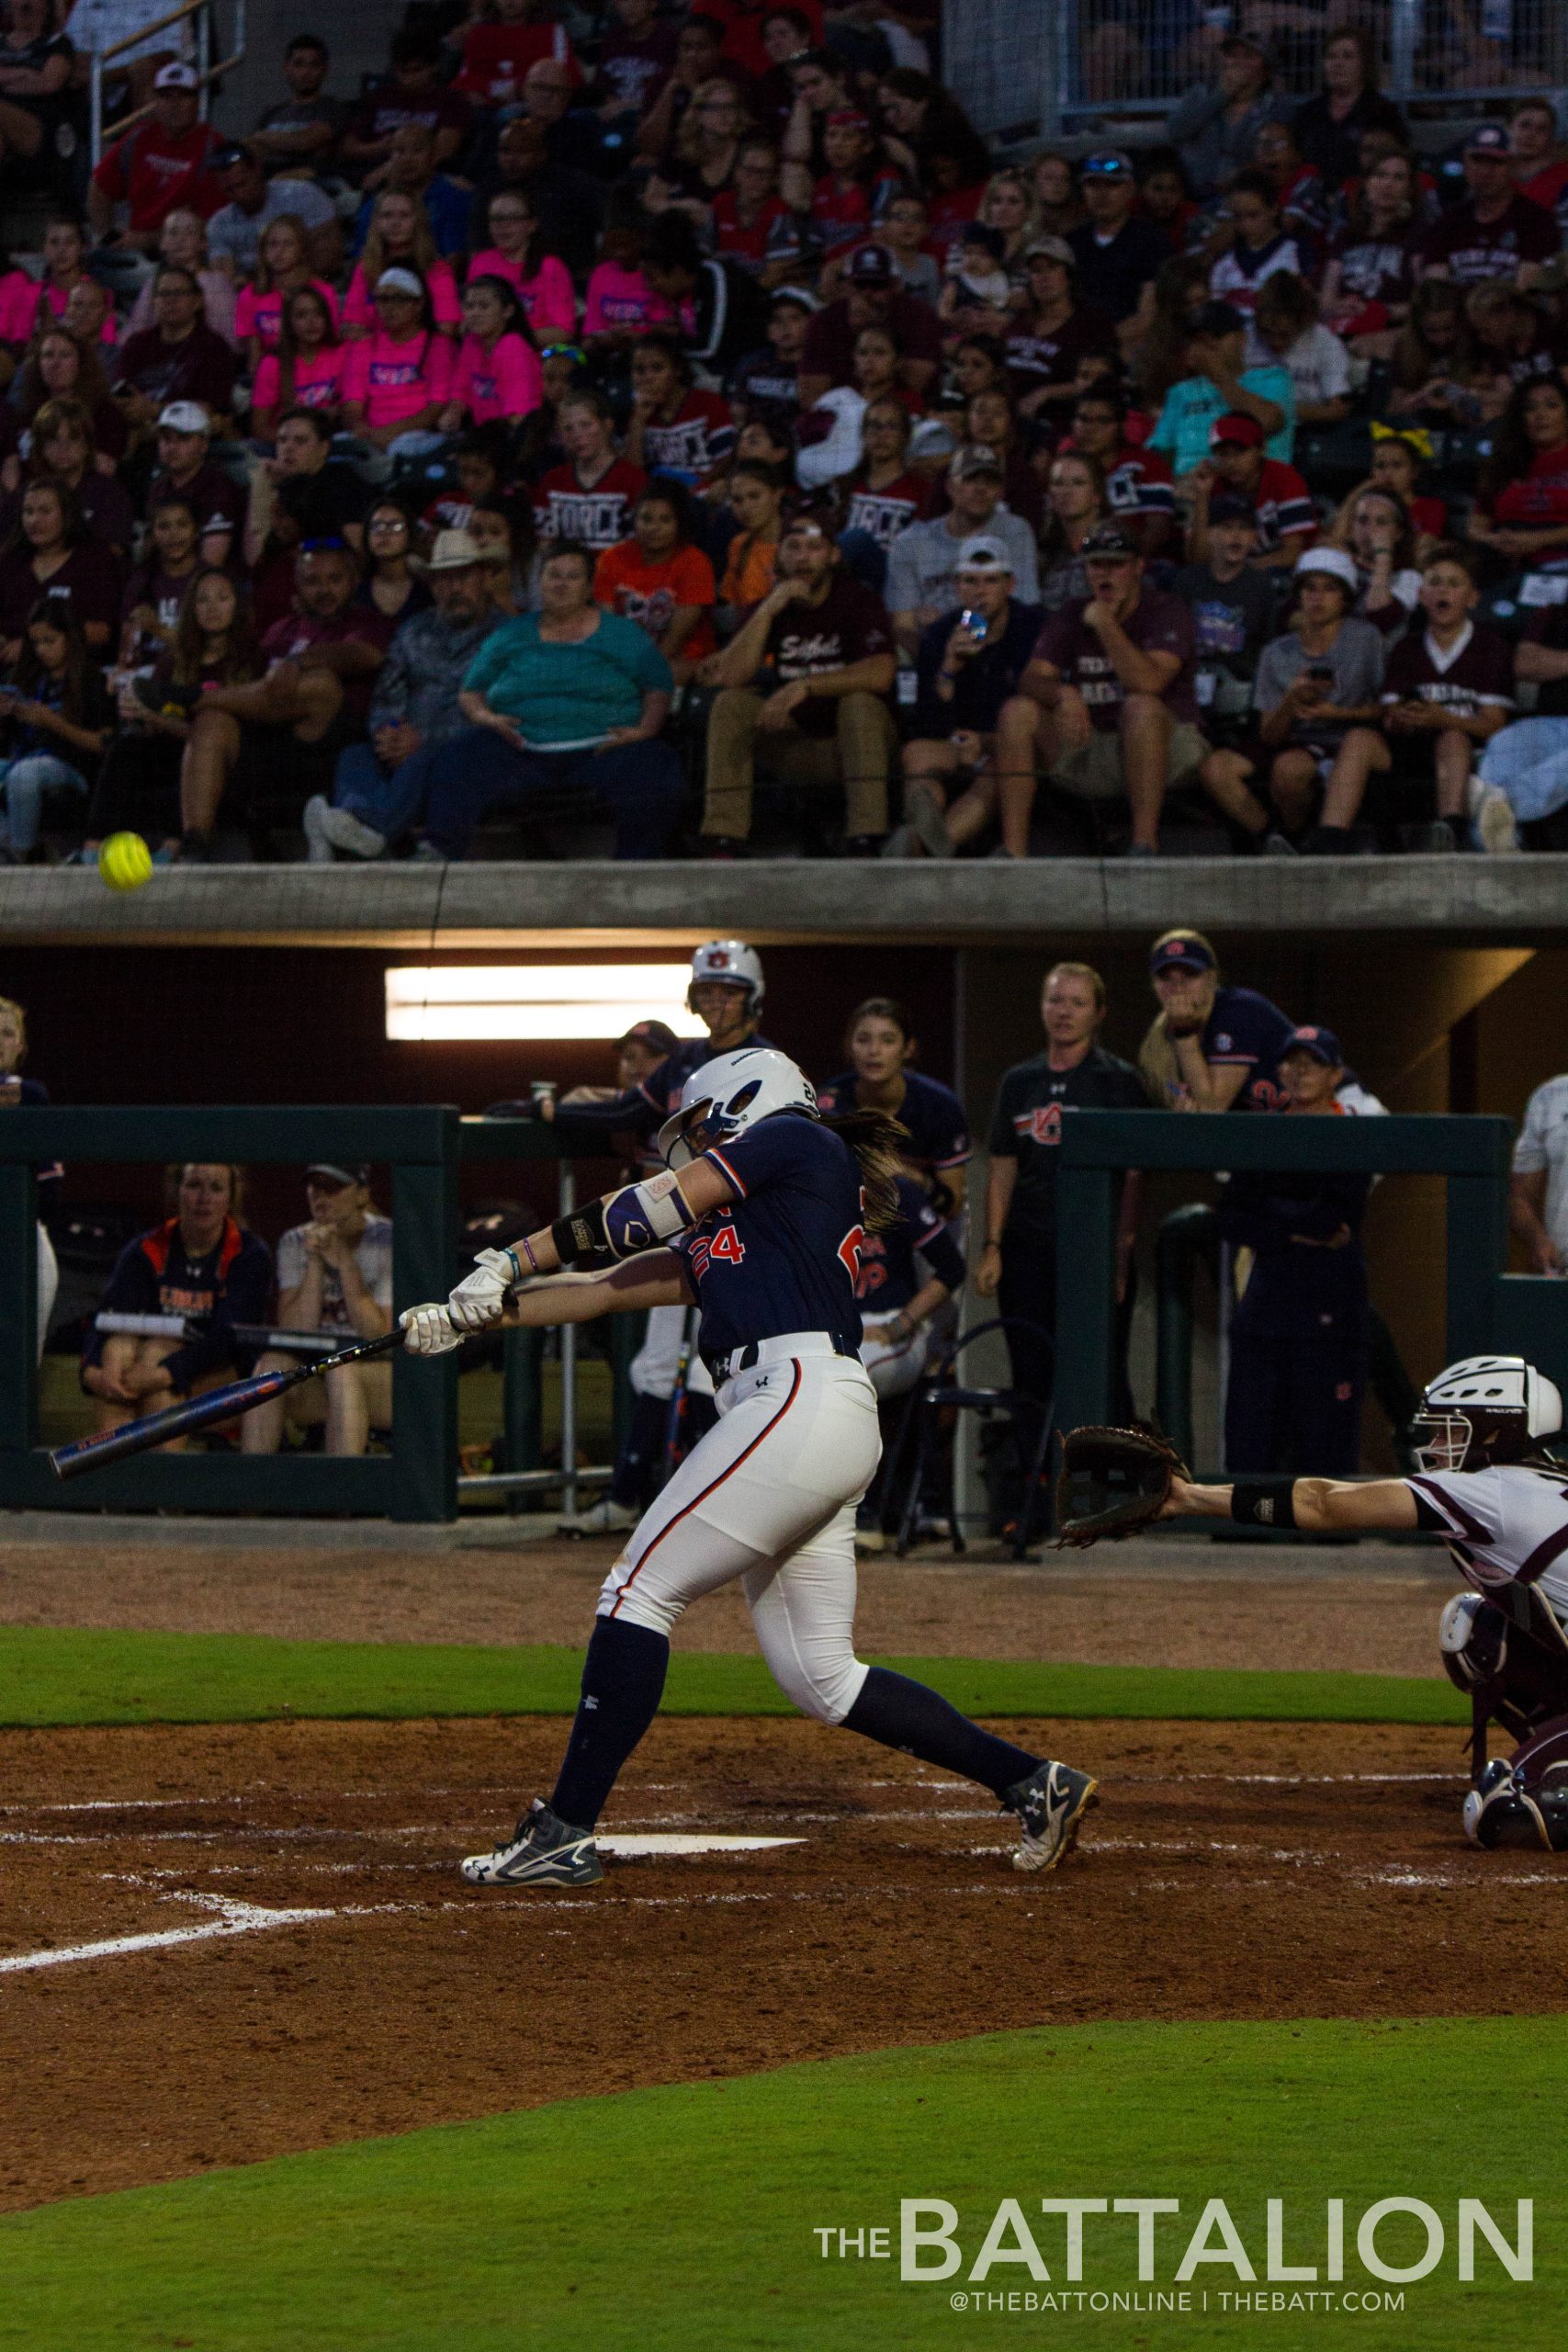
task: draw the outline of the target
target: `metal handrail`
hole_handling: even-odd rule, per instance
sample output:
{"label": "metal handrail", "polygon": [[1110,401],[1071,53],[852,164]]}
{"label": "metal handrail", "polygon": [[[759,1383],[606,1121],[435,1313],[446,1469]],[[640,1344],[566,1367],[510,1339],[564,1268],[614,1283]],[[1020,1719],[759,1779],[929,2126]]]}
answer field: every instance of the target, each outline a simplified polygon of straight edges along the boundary
{"label": "metal handrail", "polygon": [[[93,168],[101,161],[104,142],[103,88],[105,67],[115,58],[143,44],[151,36],[190,19],[196,19],[198,85],[202,119],[208,119],[211,87],[244,59],[246,52],[246,0],[234,0],[233,50],[215,64],[210,62],[217,0],[181,0],[181,6],[101,51],[93,53],[90,62],[90,145]],[[116,141],[146,119],[152,109],[151,101],[133,113],[115,124]]]}

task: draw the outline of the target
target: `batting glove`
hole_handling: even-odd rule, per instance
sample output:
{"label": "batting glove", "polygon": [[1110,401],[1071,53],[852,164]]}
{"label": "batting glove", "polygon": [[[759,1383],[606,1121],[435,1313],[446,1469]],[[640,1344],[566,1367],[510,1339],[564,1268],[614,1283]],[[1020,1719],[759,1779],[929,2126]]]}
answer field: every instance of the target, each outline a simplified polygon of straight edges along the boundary
{"label": "batting glove", "polygon": [[517,1278],[517,1261],[508,1250],[488,1250],[478,1254],[474,1271],[451,1293],[447,1307],[452,1322],[462,1332],[479,1332],[500,1320],[510,1293]]}
{"label": "batting glove", "polygon": [[446,1306],[438,1303],[429,1303],[405,1310],[400,1317],[400,1324],[406,1333],[405,1351],[414,1355],[430,1356],[452,1351],[462,1344],[462,1334],[455,1330]]}

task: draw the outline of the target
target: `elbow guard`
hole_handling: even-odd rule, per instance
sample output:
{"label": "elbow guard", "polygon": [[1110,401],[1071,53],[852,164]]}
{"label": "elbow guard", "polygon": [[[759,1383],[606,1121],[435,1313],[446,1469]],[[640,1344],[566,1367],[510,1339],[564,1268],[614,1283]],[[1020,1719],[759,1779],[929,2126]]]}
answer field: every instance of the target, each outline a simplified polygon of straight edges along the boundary
{"label": "elbow guard", "polygon": [[563,1266],[572,1266],[604,1252],[619,1261],[644,1252],[671,1239],[694,1221],[672,1171],[665,1170],[643,1182],[628,1186],[553,1223],[550,1235]]}

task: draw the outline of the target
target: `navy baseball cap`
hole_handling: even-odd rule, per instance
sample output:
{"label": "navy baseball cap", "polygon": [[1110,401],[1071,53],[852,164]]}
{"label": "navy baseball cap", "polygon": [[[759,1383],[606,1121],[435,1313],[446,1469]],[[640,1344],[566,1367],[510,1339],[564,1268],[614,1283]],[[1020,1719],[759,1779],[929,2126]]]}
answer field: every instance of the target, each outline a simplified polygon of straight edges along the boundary
{"label": "navy baseball cap", "polygon": [[1174,933],[1158,942],[1151,952],[1149,967],[1152,977],[1174,969],[1200,972],[1215,969],[1215,959],[1207,944],[1194,934]]}
{"label": "navy baseball cap", "polygon": [[1346,1057],[1336,1034],[1322,1025],[1302,1024],[1293,1030],[1281,1050],[1280,1060],[1296,1052],[1307,1053],[1328,1068],[1343,1067]]}
{"label": "navy baseball cap", "polygon": [[1512,153],[1508,130],[1499,123],[1477,125],[1465,141],[1464,154],[1485,154],[1506,159]]}
{"label": "navy baseball cap", "polygon": [[642,1019],[634,1023],[616,1043],[621,1048],[629,1045],[646,1046],[667,1056],[675,1050],[678,1043],[675,1034],[667,1024],[653,1019]]}
{"label": "navy baseball cap", "polygon": [[344,1165],[327,1163],[311,1163],[305,1170],[307,1183],[312,1178],[325,1179],[333,1188],[340,1189],[350,1184],[364,1184],[368,1182],[371,1171],[369,1163]]}

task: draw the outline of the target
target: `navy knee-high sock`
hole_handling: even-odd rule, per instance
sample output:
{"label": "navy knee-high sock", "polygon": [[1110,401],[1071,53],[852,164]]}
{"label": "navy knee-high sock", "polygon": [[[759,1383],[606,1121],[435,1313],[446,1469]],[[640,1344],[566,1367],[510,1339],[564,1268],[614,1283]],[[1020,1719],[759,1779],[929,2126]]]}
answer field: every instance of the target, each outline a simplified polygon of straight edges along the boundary
{"label": "navy knee-high sock", "polygon": [[558,1818],[573,1827],[589,1828],[594,1824],[625,1762],[644,1736],[659,1708],[668,1668],[669,1638],[643,1626],[603,1617],[597,1621],[585,1658],[579,1707],[550,1804]]}
{"label": "navy knee-high sock", "polygon": [[923,1760],[972,1780],[998,1794],[1033,1771],[1041,1759],[980,1728],[929,1687],[888,1670],[872,1667],[855,1703],[843,1719],[843,1726],[889,1747],[908,1751]]}

